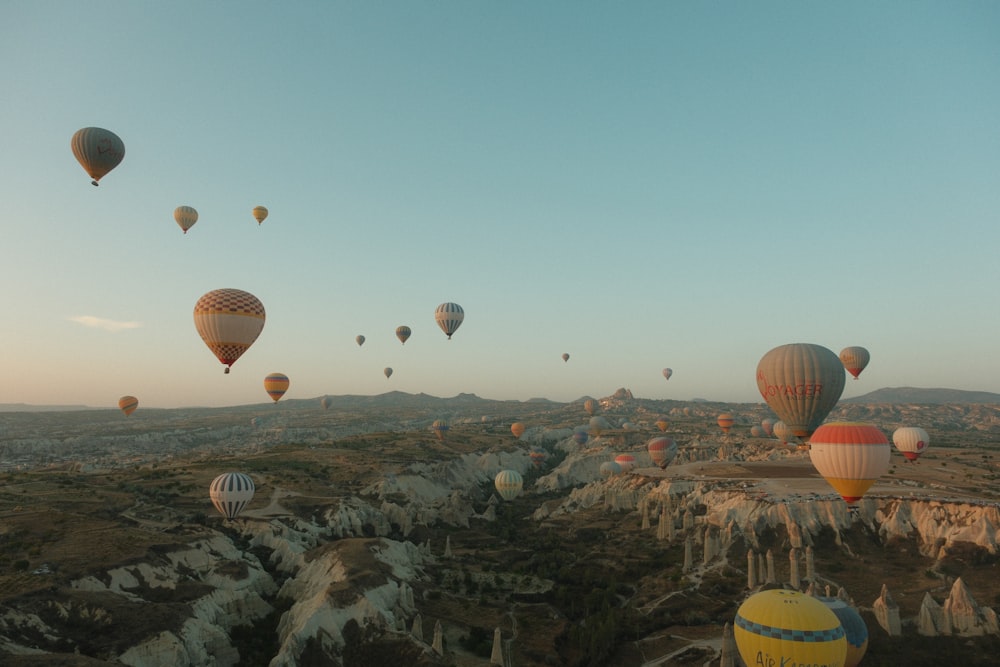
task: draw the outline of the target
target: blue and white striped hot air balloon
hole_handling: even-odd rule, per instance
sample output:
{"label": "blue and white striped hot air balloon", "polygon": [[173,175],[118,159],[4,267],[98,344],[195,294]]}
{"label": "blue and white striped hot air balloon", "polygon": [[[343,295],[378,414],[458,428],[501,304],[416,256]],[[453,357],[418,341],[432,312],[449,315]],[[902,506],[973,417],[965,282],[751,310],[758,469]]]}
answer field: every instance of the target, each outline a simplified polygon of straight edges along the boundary
{"label": "blue and white striped hot air balloon", "polygon": [[229,472],[217,476],[210,485],[210,497],[213,504],[227,519],[234,519],[253,499],[255,491],[255,486],[252,478],[241,472]]}
{"label": "blue and white striped hot air balloon", "polygon": [[523,479],[520,473],[514,470],[502,470],[495,476],[495,487],[504,500],[512,500],[517,497],[521,493],[523,486]]}
{"label": "blue and white striped hot air balloon", "polygon": [[435,312],[435,320],[439,326],[449,339],[461,324],[464,319],[464,310],[459,304],[448,302],[438,306]]}

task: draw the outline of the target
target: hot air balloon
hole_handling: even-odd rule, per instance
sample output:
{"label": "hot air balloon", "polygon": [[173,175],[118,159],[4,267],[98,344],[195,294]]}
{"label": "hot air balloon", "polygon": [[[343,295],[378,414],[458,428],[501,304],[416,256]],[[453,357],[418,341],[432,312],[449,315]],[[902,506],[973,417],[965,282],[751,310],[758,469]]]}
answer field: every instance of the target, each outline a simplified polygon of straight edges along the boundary
{"label": "hot air balloon", "polygon": [[435,311],[435,320],[449,340],[454,332],[457,330],[464,320],[464,310],[459,304],[447,302],[439,305]]}
{"label": "hot air balloon", "polygon": [[662,374],[666,380],[669,380],[672,375],[672,369],[670,368],[665,368],[662,370]]}
{"label": "hot air balloon", "polygon": [[793,444],[798,444],[798,439],[792,432],[790,427],[782,421],[779,420],[773,424],[772,430],[775,437],[777,437],[784,445],[788,445],[790,441]]}
{"label": "hot air balloon", "polygon": [[229,472],[217,476],[210,485],[210,497],[213,504],[227,519],[234,519],[250,503],[254,496],[255,488],[253,480],[248,475],[238,472]]}
{"label": "hot air balloon", "polygon": [[400,341],[403,345],[411,335],[411,331],[410,327],[404,325],[397,327],[396,332],[396,336]]}
{"label": "hot air balloon", "polygon": [[892,439],[893,443],[896,449],[909,461],[916,461],[922,453],[923,454],[930,442],[929,434],[923,429],[918,427],[900,427],[893,432]]}
{"label": "hot air balloon", "polygon": [[533,450],[528,454],[533,464],[537,469],[542,467],[547,456],[545,452],[537,450]]}
{"label": "hot air balloon", "polygon": [[725,434],[728,434],[735,421],[733,415],[729,413],[723,413],[718,416],[717,421],[718,426],[722,429]]}
{"label": "hot air balloon", "polygon": [[647,444],[647,449],[653,462],[662,469],[666,468],[676,456],[678,451],[678,447],[676,443],[672,438],[664,436],[659,436],[649,440]]}
{"label": "hot air balloon", "polygon": [[834,422],[818,427],[811,437],[809,453],[813,466],[850,506],[854,506],[877,479],[888,471],[890,459],[890,448],[888,440],[880,429],[870,424],[846,422]]}
{"label": "hot air balloon", "polygon": [[268,209],[263,206],[257,206],[252,209],[253,218],[255,218],[259,225],[267,218],[268,214]]}
{"label": "hot air balloon", "polygon": [[357,335],[355,339],[357,344],[359,347],[363,345],[366,339],[364,335]]}
{"label": "hot air balloon", "polygon": [[765,435],[764,431],[762,427],[758,425],[753,425],[750,430],[750,435],[755,438],[760,438]]}
{"label": "hot air balloon", "polygon": [[572,437],[575,442],[581,446],[587,443],[589,439],[589,434],[586,427],[577,427],[574,431]]}
{"label": "hot air balloon", "polygon": [[636,461],[634,455],[626,453],[616,455],[614,462],[618,464],[623,472],[628,472],[634,468],[636,464]]}
{"label": "hot air balloon", "polygon": [[121,397],[118,402],[119,409],[127,416],[131,415],[137,408],[139,403],[137,398],[133,396],[127,395]]}
{"label": "hot air balloon", "polygon": [[595,436],[600,436],[604,430],[609,430],[611,426],[607,419],[602,416],[593,416],[588,422],[588,428],[590,433]]}
{"label": "hot air balloon", "polygon": [[661,432],[665,432],[669,426],[669,422],[666,418],[661,416],[656,420],[655,424]]}
{"label": "hot air balloon", "polygon": [[564,362],[568,362],[570,355],[567,353],[563,353],[561,356]]}
{"label": "hot air balloon", "polygon": [[797,665],[822,665],[830,667],[843,666],[846,657],[847,643],[844,630],[837,616],[821,602],[815,598],[796,591],[781,589],[770,589],[753,594],[742,603],[737,612],[733,626],[733,632],[739,654],[746,665],[760,666]]}
{"label": "hot air balloon", "polygon": [[520,473],[514,470],[502,470],[495,476],[495,487],[504,500],[512,500],[517,497],[521,493],[523,486],[523,479]]}
{"label": "hot air balloon", "polygon": [[433,422],[432,427],[438,439],[442,441],[445,439],[445,433],[449,430],[449,426],[448,422],[442,419],[438,419]]}
{"label": "hot air balloon", "polygon": [[600,475],[609,477],[622,473],[622,467],[617,463],[613,461],[606,461],[601,464],[599,468]]}
{"label": "hot air balloon", "polygon": [[774,422],[771,418],[766,418],[761,421],[761,426],[765,434],[769,437],[773,435]]}
{"label": "hot air balloon", "polygon": [[281,373],[271,373],[264,378],[264,386],[265,390],[275,403],[285,394],[290,384],[289,378],[285,375]]}
{"label": "hot air balloon", "polygon": [[756,376],[758,388],[763,398],[778,417],[788,425],[797,437],[808,440],[813,431],[820,425],[840,398],[845,384],[845,375],[843,365],[837,355],[823,346],[812,344],[797,343],[779,346],[766,353],[758,363]]}
{"label": "hot air balloon", "polygon": [[868,364],[870,360],[870,354],[868,350],[863,347],[854,346],[844,348],[840,353],[839,357],[845,369],[857,380],[860,374]]}
{"label": "hot air balloon", "polygon": [[203,295],[196,303],[194,309],[194,321],[196,329],[205,343],[222,364],[226,366],[225,373],[229,373],[231,367],[253,343],[262,331],[265,321],[265,310],[260,300],[250,293],[240,290],[227,288],[214,290]]}
{"label": "hot air balloon", "polygon": [[387,379],[390,378],[393,373],[393,369],[390,367],[385,367],[383,371],[384,374]]}
{"label": "hot air balloon", "polygon": [[198,221],[198,212],[192,207],[183,205],[175,208],[174,214],[174,219],[181,228],[184,234]]}
{"label": "hot air balloon", "polygon": [[587,399],[584,403],[584,408],[590,415],[594,415],[595,411],[599,408],[599,403],[593,399]]}
{"label": "hot air balloon", "polygon": [[328,396],[323,396],[320,401],[321,407],[325,410],[329,409],[332,404],[332,399]]}
{"label": "hot air balloon", "polygon": [[92,185],[97,186],[100,179],[120,164],[125,154],[124,142],[114,133],[106,129],[94,127],[89,127],[78,130],[71,139],[71,148],[75,157],[92,179]]}
{"label": "hot air balloon", "polygon": [[511,424],[510,429],[515,438],[520,439],[523,434],[526,430],[525,424],[521,422],[515,422]]}
{"label": "hot air balloon", "polygon": [[843,667],[857,667],[863,658],[867,650],[869,635],[866,623],[855,608],[840,598],[832,597],[818,597],[817,599],[833,612],[840,622],[844,630],[847,643],[847,653]]}

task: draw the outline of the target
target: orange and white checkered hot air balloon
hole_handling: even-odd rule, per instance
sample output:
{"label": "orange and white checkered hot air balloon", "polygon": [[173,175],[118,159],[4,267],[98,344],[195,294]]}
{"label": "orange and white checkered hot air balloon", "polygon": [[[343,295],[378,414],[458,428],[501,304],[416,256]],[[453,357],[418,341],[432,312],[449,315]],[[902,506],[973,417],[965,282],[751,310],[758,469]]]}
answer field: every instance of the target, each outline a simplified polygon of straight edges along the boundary
{"label": "orange and white checkered hot air balloon", "polygon": [[878,478],[888,471],[891,451],[889,441],[880,429],[871,424],[850,422],[833,422],[819,426],[812,435],[809,445],[810,458],[814,467],[849,505],[854,506]]}
{"label": "orange and white checkered hot air balloon", "polygon": [[264,386],[265,390],[275,403],[285,394],[290,385],[290,381],[286,374],[278,373],[269,373],[264,380]]}
{"label": "orange and white checkered hot air balloon", "polygon": [[866,367],[870,360],[870,353],[866,348],[857,346],[853,346],[842,349],[838,357],[847,371],[857,380],[860,374]]}
{"label": "orange and white checkered hot air balloon", "polygon": [[197,302],[194,308],[194,321],[196,329],[205,343],[222,364],[226,366],[225,373],[229,373],[232,365],[240,358],[259,336],[265,323],[265,310],[260,300],[252,294],[238,289],[225,288],[211,291],[203,295]]}

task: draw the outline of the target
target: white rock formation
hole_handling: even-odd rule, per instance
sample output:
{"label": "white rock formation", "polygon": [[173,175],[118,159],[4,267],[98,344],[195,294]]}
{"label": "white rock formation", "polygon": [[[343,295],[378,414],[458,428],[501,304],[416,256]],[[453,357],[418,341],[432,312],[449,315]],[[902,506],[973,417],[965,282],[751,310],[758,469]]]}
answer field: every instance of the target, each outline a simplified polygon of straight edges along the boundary
{"label": "white rock formation", "polygon": [[873,611],[876,619],[884,630],[891,636],[898,636],[902,635],[899,608],[889,592],[887,586],[883,584],[880,595],[873,603]]}

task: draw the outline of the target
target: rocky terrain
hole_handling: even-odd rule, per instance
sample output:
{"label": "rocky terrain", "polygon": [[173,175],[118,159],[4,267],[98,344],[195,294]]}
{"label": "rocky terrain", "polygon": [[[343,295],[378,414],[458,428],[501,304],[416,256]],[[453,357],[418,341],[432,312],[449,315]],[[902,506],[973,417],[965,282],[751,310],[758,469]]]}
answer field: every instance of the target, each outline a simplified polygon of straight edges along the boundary
{"label": "rocky terrain", "polygon": [[[990,664],[1000,644],[994,605],[1000,603],[997,544],[1000,525],[994,485],[1000,438],[1000,407],[984,404],[844,403],[831,417],[872,421],[888,433],[901,424],[919,424],[932,434],[932,449],[914,464],[894,455],[891,468],[852,512],[813,470],[807,453],[747,434],[768,412],[765,406],[642,400],[622,390],[598,401],[607,425],[581,445],[572,436],[590,417],[579,404],[492,402],[467,396],[450,399],[401,396],[347,400],[325,412],[316,402],[225,410],[152,411],[136,420],[106,411],[2,414],[0,512],[0,663],[15,665],[519,665],[625,665],[728,664],[736,658],[725,628],[746,595],[763,587],[784,586],[847,598],[863,613],[871,638],[864,664],[937,664],[944,655],[969,665]],[[249,473],[258,487],[255,499],[239,518],[227,522],[207,503],[207,485],[215,475],[233,468]],[[654,466],[644,446],[663,415],[681,451],[666,470]],[[499,500],[491,481],[504,468],[524,475],[525,493],[511,502]],[[636,456],[635,469],[605,477],[600,465],[623,451]],[[738,421],[729,435],[719,432],[714,416],[725,409]],[[442,417],[452,424],[443,442],[435,438],[429,424]],[[519,440],[509,433],[514,419],[529,425]],[[546,454],[541,467],[532,462],[531,450]]]}

